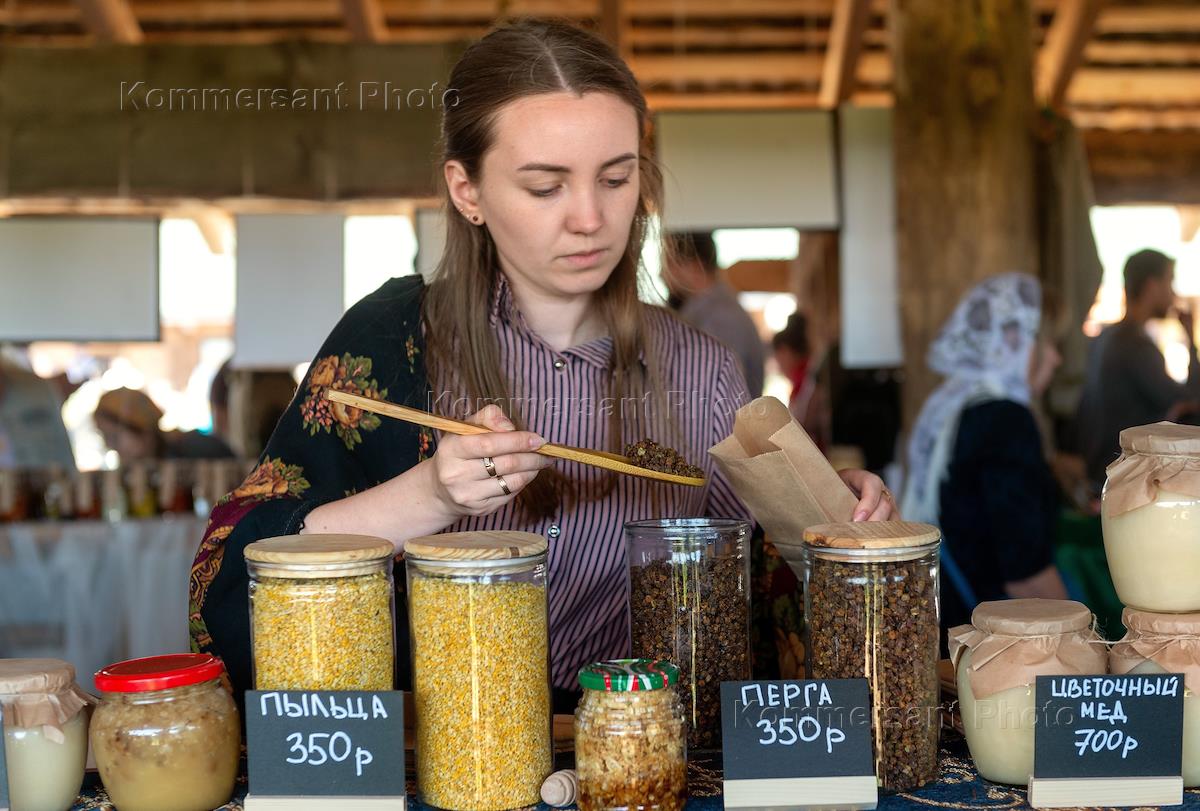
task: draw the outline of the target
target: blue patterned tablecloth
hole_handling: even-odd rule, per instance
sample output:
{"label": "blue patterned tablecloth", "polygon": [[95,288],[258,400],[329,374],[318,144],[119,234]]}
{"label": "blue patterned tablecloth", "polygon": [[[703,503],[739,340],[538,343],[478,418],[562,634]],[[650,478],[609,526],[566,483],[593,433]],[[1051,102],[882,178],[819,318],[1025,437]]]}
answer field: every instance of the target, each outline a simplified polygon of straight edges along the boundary
{"label": "blue patterned tablecloth", "polygon": [[[881,797],[878,808],[882,811],[909,811],[913,809],[1022,809],[1029,808],[1025,790],[989,783],[979,777],[967,753],[963,738],[951,733],[945,736],[940,758],[941,772],[938,781],[915,792]],[[689,762],[689,791],[691,796],[686,811],[716,811],[723,808],[721,797],[721,771],[719,754],[700,753]],[[113,811],[96,775],[89,774],[82,794],[73,811]],[[239,780],[235,800],[216,811],[241,811],[246,785],[244,774]],[[1200,790],[1185,791],[1183,806],[1175,806],[1192,811],[1200,811]],[[414,811],[428,811],[427,807],[411,801],[408,807]],[[540,805],[537,811],[550,811],[546,805]],[[336,808],[335,802],[330,802],[331,811]]]}

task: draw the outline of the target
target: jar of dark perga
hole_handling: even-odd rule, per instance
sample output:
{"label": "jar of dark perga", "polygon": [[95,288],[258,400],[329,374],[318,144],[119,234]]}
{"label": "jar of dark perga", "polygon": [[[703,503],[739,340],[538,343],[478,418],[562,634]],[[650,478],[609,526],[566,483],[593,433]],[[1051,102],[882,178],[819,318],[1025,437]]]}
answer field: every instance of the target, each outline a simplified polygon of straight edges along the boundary
{"label": "jar of dark perga", "polygon": [[939,652],[938,578],[940,531],[931,525],[903,522],[861,522],[820,525],[805,530],[803,551],[808,670],[813,679],[867,678],[872,699],[871,718],[877,778],[883,791],[909,791],[937,778],[939,682],[936,668]]}
{"label": "jar of dark perga", "polygon": [[746,520],[691,518],[631,522],[624,525],[628,551],[631,610],[632,657],[670,661],[680,669],[677,685],[688,726],[688,748],[694,750],[719,748],[721,743],[721,682],[750,679],[749,618],[749,543],[751,528]]}

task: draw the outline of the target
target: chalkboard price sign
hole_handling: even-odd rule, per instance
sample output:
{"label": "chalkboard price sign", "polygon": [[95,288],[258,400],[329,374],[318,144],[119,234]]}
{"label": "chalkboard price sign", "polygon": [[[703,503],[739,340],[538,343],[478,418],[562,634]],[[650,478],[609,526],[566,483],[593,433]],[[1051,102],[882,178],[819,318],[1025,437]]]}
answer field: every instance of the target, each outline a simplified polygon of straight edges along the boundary
{"label": "chalkboard price sign", "polygon": [[248,691],[246,699],[249,792],[245,806],[247,811],[304,808],[303,798],[314,798],[313,807],[327,808],[329,797],[338,797],[338,809],[403,809],[405,789],[403,696],[401,692],[305,691]]}
{"label": "chalkboard price sign", "polygon": [[1182,803],[1182,755],[1184,676],[1171,674],[1107,676],[1054,676],[1037,678],[1034,771],[1030,784],[1030,802],[1033,807],[1167,805]]}
{"label": "chalkboard price sign", "polygon": [[874,808],[878,799],[870,728],[871,706],[867,680],[725,682],[722,686],[722,706],[725,808],[805,809],[819,807]]}

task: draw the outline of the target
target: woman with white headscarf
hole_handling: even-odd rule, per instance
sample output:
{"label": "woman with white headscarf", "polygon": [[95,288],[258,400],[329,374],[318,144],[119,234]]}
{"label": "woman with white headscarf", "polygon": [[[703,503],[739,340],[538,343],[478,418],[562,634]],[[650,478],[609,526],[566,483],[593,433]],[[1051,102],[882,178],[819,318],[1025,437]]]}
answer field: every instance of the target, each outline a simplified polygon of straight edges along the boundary
{"label": "woman with white headscarf", "polygon": [[1057,491],[1031,407],[1032,400],[1044,394],[1061,359],[1050,342],[1039,339],[1042,316],[1041,291],[1038,281],[1028,274],[1010,273],[990,277],[968,291],[931,345],[927,357],[929,367],[946,378],[925,402],[911,436],[908,451],[908,477],[901,510],[906,519],[938,524],[943,532],[942,620],[944,628],[967,622],[977,602],[1014,597],[1066,598],[1066,589],[1053,561],[1053,536],[1058,504]]}

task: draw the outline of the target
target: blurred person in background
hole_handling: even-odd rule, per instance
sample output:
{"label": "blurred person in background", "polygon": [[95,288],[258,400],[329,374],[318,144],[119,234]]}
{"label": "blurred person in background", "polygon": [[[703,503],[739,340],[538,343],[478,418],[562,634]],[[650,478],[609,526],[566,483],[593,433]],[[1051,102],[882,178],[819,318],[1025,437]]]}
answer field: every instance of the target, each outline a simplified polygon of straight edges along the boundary
{"label": "blurred person in background", "polygon": [[122,464],[159,459],[207,459],[232,458],[234,454],[227,444],[220,438],[195,431],[164,431],[158,426],[164,412],[143,392],[126,388],[108,391],[101,396],[94,414],[94,421],[108,448],[118,453]]}
{"label": "blurred person in background", "polygon": [[232,446],[232,439],[230,417],[230,392],[232,377],[231,361],[227,360],[223,363],[214,376],[210,385],[209,395],[210,407],[212,418],[212,434]]}
{"label": "blurred person in background", "polygon": [[1148,320],[1168,318],[1177,302],[1173,288],[1175,260],[1157,251],[1146,249],[1130,255],[1123,269],[1127,311],[1123,320],[1104,329],[1090,347],[1085,381],[1077,419],[1077,443],[1086,460],[1088,476],[1095,494],[1099,493],[1105,480],[1105,468],[1119,456],[1119,433],[1126,428],[1163,421],[1183,421],[1200,411],[1200,368],[1194,336],[1194,320],[1191,312],[1175,311],[1185,333],[1190,359],[1188,381],[1181,385],[1168,375],[1163,355],[1146,330]]}
{"label": "blurred person in background", "polygon": [[74,470],[76,466],[70,440],[62,419],[62,401],[54,383],[35,374],[29,366],[22,347],[9,346],[0,351],[0,469],[27,469],[58,466],[66,470]]}
{"label": "blurred person in background", "polygon": [[978,602],[1008,598],[1066,599],[1068,593],[1054,561],[1054,540],[1060,499],[1031,405],[1046,392],[1061,359],[1043,327],[1041,287],[1032,275],[1012,272],[988,278],[967,292],[932,344],[926,357],[930,368],[947,378],[924,403],[908,444],[908,481],[900,509],[906,519],[937,524],[942,528],[942,625],[947,628],[968,622]]}
{"label": "blurred person in background", "polygon": [[811,399],[814,387],[814,380],[810,374],[811,360],[811,347],[808,335],[808,325],[806,316],[798,311],[790,315],[784,328],[773,337],[772,346],[774,357],[782,374],[788,379],[792,386],[788,402],[788,408],[794,418],[804,426],[806,423],[808,405]]}
{"label": "blurred person in background", "polygon": [[715,244],[710,232],[681,232],[668,235],[667,263],[663,276],[669,291],[669,305],[690,325],[719,340],[734,351],[741,365],[751,398],[758,397],[763,392],[765,349],[754,321],[738,302],[736,291],[720,277]]}

